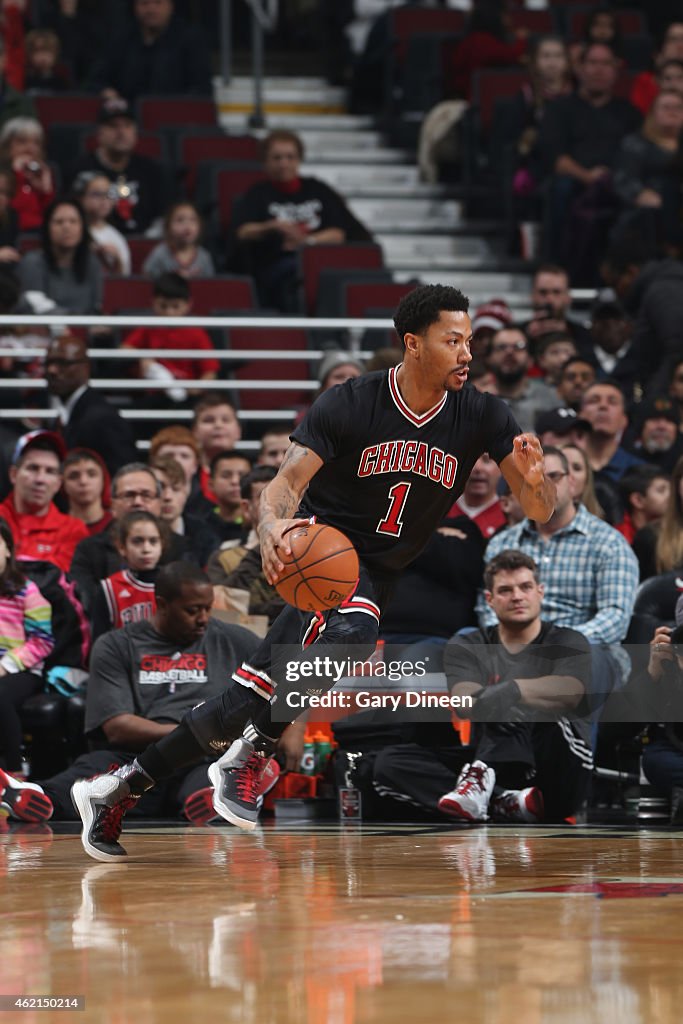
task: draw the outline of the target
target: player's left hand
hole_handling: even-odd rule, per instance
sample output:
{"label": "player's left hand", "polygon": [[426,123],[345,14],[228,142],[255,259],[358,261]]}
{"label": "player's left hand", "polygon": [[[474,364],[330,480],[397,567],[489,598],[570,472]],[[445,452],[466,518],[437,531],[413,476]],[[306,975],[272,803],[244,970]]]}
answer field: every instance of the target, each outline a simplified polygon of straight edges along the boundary
{"label": "player's left hand", "polygon": [[513,463],[528,484],[533,485],[540,483],[543,479],[543,451],[539,439],[535,434],[523,433],[513,438],[513,449],[512,453]]}

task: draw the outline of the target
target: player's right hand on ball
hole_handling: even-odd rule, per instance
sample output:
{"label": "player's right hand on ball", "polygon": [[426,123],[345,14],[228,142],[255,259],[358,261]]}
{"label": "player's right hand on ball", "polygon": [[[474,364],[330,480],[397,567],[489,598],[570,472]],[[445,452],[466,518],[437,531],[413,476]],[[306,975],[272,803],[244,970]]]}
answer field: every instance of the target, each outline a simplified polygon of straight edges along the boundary
{"label": "player's right hand on ball", "polygon": [[271,525],[265,527],[259,532],[263,572],[267,581],[274,586],[285,567],[282,559],[291,557],[291,550],[286,535],[295,528],[309,525],[311,521],[307,518],[275,520]]}

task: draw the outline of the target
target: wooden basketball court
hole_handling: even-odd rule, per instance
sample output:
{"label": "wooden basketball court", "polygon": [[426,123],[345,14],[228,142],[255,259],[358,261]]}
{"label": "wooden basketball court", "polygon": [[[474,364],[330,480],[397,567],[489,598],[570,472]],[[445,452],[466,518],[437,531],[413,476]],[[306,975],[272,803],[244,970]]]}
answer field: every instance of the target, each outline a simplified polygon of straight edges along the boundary
{"label": "wooden basketball court", "polygon": [[[411,826],[290,824],[247,834],[228,827],[136,827],[123,834],[130,857],[125,865],[96,863],[84,854],[74,826],[8,826],[0,836],[0,880],[3,914],[0,935],[0,1021],[147,1024],[226,1021],[244,1024],[383,1024],[454,1021],[478,1024],[680,1024],[683,1015],[683,833],[671,829]],[[85,1010],[15,1009],[9,996],[85,999]]]}

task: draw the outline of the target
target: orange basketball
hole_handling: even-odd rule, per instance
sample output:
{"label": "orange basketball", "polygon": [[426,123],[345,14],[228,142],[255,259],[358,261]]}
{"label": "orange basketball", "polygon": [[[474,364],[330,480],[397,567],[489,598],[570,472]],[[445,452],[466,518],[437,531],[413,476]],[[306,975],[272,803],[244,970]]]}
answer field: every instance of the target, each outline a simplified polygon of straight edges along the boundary
{"label": "orange basketball", "polygon": [[311,524],[293,529],[287,536],[292,552],[291,558],[282,558],[285,568],[276,585],[277,591],[286,602],[302,610],[315,611],[337,607],[351,594],[358,580],[359,564],[357,553],[348,538],[338,530],[326,524]]}

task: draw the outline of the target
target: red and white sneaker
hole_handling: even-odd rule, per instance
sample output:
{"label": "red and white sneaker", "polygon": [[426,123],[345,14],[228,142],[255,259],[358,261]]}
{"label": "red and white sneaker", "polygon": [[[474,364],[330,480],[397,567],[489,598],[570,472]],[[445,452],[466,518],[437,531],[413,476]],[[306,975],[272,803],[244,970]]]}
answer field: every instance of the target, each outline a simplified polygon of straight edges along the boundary
{"label": "red and white sneaker", "polygon": [[49,819],[53,813],[53,805],[50,799],[39,785],[21,780],[0,769],[0,807],[11,818],[30,823],[43,822]]}
{"label": "red and white sneaker", "polygon": [[544,817],[544,803],[541,790],[536,787],[528,787],[521,790],[504,790],[493,798],[490,805],[491,815],[494,820],[501,821],[525,823],[534,823],[542,821]]}
{"label": "red and white sneaker", "polygon": [[465,764],[459,776],[455,789],[443,795],[438,802],[439,810],[451,817],[472,821],[486,821],[488,817],[487,809],[495,783],[495,771],[483,762],[478,760],[470,764]]}
{"label": "red and white sneaker", "polygon": [[[207,825],[214,821],[222,820],[222,816],[216,811],[213,801],[214,793],[213,787],[209,786],[193,792],[186,798],[183,808],[183,815],[193,824],[199,826]],[[280,766],[275,759],[270,758],[264,769],[257,787],[257,807],[259,811],[264,797],[274,786],[278,780],[281,772]]]}

